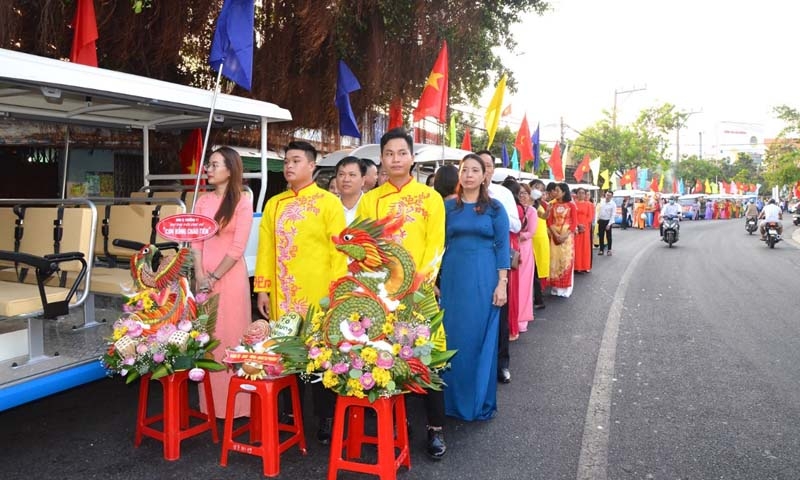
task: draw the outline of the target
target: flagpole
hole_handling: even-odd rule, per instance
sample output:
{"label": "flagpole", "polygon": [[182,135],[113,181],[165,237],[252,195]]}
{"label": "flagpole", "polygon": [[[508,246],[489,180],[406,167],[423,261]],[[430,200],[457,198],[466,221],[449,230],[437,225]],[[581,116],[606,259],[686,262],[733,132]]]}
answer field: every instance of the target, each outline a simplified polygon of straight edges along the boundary
{"label": "flagpole", "polygon": [[190,211],[193,214],[198,197],[199,189],[199,184],[203,171],[203,165],[207,150],[209,137],[214,114],[215,106],[220,89],[221,78],[224,65],[224,60],[219,67],[212,98],[212,100],[207,124],[206,133],[203,140],[203,146],[201,155],[198,161],[198,166],[194,194]]}

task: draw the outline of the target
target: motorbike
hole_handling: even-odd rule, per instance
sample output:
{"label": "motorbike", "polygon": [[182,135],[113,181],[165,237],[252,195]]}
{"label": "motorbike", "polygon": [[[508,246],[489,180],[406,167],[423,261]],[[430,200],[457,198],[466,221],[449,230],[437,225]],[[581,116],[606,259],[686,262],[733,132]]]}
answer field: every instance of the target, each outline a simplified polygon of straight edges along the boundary
{"label": "motorbike", "polygon": [[671,248],[673,244],[677,242],[679,238],[679,232],[680,228],[679,221],[679,216],[669,215],[662,218],[663,233],[662,240],[668,244],[669,248]]}
{"label": "motorbike", "polygon": [[767,222],[765,226],[766,236],[765,240],[769,248],[774,248],[777,243],[782,239],[778,232],[778,222]]}
{"label": "motorbike", "polygon": [[747,217],[745,228],[746,226],[746,230],[751,236],[757,229],[757,222],[755,217],[749,217],[748,219]]}
{"label": "motorbike", "polygon": [[798,211],[799,206],[795,208],[795,212],[793,215],[793,224],[796,226],[800,226],[800,211]]}

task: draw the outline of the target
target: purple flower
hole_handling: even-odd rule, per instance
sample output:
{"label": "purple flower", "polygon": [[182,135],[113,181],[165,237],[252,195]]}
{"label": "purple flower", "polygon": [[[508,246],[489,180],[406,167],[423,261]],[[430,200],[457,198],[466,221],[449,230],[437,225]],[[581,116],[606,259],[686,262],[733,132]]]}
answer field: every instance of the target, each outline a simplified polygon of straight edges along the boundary
{"label": "purple flower", "polygon": [[189,371],[188,375],[189,379],[196,382],[199,382],[203,380],[205,376],[205,370],[204,370],[200,368],[193,368]]}
{"label": "purple flower", "polygon": [[416,334],[418,337],[422,337],[429,338],[431,334],[430,329],[428,326],[424,325],[418,325],[416,328]]}
{"label": "purple flower", "polygon": [[205,293],[201,292],[195,295],[195,297],[196,303],[201,304],[205,303],[207,301],[208,297],[209,296]]}
{"label": "purple flower", "polygon": [[122,363],[125,365],[131,366],[135,364],[135,358],[133,357],[125,357]]}
{"label": "purple flower", "polygon": [[123,312],[126,313],[130,313],[134,311],[134,309],[130,306],[128,304],[124,304],[122,307]]}
{"label": "purple flower", "polygon": [[368,329],[371,327],[372,321],[371,319],[367,317],[363,317],[361,320],[361,323],[364,329]]}
{"label": "purple flower", "polygon": [[319,347],[315,346],[309,349],[309,358],[314,359],[315,359],[321,354],[321,350]]}
{"label": "purple flower", "polygon": [[399,355],[401,359],[406,360],[413,358],[414,354],[413,350],[410,346],[404,345],[400,350]]}
{"label": "purple flower", "polygon": [[375,386],[375,381],[371,373],[364,373],[359,379],[360,382],[364,390],[369,390]]}
{"label": "purple flower", "polygon": [[200,333],[196,338],[196,340],[202,347],[210,341],[210,337],[208,333],[202,332],[204,333]]}
{"label": "purple flower", "polygon": [[156,337],[159,343],[166,343],[172,334],[177,330],[174,324],[166,324],[160,328],[156,333]]}
{"label": "purple flower", "polygon": [[177,329],[178,328],[179,330],[189,333],[192,329],[192,322],[188,320],[183,320],[178,323]]}
{"label": "purple flower", "polygon": [[137,310],[141,310],[143,307],[143,302],[142,300],[138,300],[135,307]]}
{"label": "purple flower", "polygon": [[378,356],[376,362],[376,366],[386,369],[390,369],[394,364],[394,359],[393,355],[389,352],[382,350],[378,352]]}
{"label": "purple flower", "polygon": [[144,355],[149,349],[147,345],[142,343],[141,343],[136,346],[136,350],[137,354],[142,355]]}
{"label": "purple flower", "polygon": [[340,362],[333,365],[332,368],[333,373],[340,375],[348,372],[349,368],[348,364],[343,362]]}
{"label": "purple flower", "polygon": [[165,353],[163,352],[156,352],[153,356],[153,361],[156,363],[161,363],[164,361],[165,357]]}

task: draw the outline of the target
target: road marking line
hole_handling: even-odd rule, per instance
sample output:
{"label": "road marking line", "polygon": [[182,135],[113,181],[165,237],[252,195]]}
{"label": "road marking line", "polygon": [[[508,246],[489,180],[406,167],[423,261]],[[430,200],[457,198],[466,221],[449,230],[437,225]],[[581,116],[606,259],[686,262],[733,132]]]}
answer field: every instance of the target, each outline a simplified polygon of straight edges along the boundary
{"label": "road marking line", "polygon": [[611,399],[613,392],[613,380],[618,332],[625,295],[633,272],[644,253],[658,243],[654,242],[650,247],[641,249],[628,266],[622,276],[608,315],[599,351],[593,383],[588,405],[583,434],[577,474],[577,480],[606,480],[607,476]]}

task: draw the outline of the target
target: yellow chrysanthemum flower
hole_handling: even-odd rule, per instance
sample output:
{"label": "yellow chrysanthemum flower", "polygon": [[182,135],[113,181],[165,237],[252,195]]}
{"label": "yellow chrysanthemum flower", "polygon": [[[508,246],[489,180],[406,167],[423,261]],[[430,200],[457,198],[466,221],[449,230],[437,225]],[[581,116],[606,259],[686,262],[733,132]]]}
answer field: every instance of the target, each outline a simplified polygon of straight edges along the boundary
{"label": "yellow chrysanthemum flower", "polygon": [[309,373],[309,374],[314,372],[318,367],[316,367],[314,361],[307,363],[306,372]]}
{"label": "yellow chrysanthemum flower", "polygon": [[382,333],[386,335],[391,335],[394,331],[394,325],[391,323],[387,321],[382,326]]}
{"label": "yellow chrysanthemum flower", "polygon": [[397,310],[402,311],[406,310],[406,306],[404,304],[400,304],[399,306],[398,304]]}
{"label": "yellow chrysanthemum flower", "polygon": [[326,347],[322,347],[320,350],[320,354],[317,358],[321,363],[330,360],[331,357],[333,352],[331,348]]}
{"label": "yellow chrysanthemum flower", "polygon": [[398,343],[396,343],[392,345],[392,352],[394,356],[400,355],[399,354],[400,350],[402,349],[402,345]]}
{"label": "yellow chrysanthemum flower", "polygon": [[323,375],[322,382],[325,388],[331,388],[339,384],[339,378],[332,370],[327,370]]}
{"label": "yellow chrysanthemum flower", "polygon": [[355,312],[354,312],[350,314],[349,319],[351,321],[355,322],[359,321],[361,317],[359,313]]}
{"label": "yellow chrysanthemum flower", "polygon": [[359,380],[350,378],[347,382],[346,386],[348,395],[354,396],[358,398],[363,398],[366,396],[363,391],[363,388]]}
{"label": "yellow chrysanthemum flower", "polygon": [[383,368],[379,367],[373,368],[371,373],[377,385],[382,388],[385,388],[392,379],[391,375],[389,371]]}
{"label": "yellow chrysanthemum flower", "polygon": [[417,337],[415,341],[415,346],[422,346],[426,344],[428,340],[427,339],[427,338],[420,336],[421,337]]}
{"label": "yellow chrysanthemum flower", "polygon": [[127,333],[127,328],[123,326],[123,327],[118,328],[114,329],[112,337],[114,341],[118,340]]}
{"label": "yellow chrysanthemum flower", "polygon": [[366,363],[370,364],[374,364],[377,360],[377,352],[374,348],[370,347],[365,347],[361,352],[361,357]]}
{"label": "yellow chrysanthemum flower", "polygon": [[192,330],[190,333],[190,337],[194,339],[198,337],[200,334],[200,332],[196,330]]}

